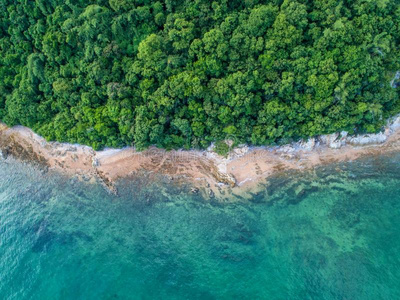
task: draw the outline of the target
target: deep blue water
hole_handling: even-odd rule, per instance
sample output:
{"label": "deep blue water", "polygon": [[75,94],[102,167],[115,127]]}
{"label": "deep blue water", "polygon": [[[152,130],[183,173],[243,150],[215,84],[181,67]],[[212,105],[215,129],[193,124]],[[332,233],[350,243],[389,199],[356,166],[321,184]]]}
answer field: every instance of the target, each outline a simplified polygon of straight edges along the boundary
{"label": "deep blue water", "polygon": [[165,182],[146,183],[142,180],[119,182],[120,197],[109,196],[101,186],[84,183],[52,173],[45,173],[36,168],[12,161],[0,161],[0,299],[375,299],[400,299],[400,154],[363,159],[355,162],[321,167],[305,173],[291,172],[270,178],[261,193],[254,194],[250,201],[232,197],[232,201],[221,203],[188,193],[186,187],[168,186]]}

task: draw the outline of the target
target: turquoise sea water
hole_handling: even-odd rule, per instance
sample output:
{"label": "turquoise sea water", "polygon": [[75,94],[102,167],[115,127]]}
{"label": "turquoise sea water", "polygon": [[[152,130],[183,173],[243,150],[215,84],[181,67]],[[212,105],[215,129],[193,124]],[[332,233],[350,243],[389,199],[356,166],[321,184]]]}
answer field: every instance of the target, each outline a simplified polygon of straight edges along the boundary
{"label": "turquoise sea water", "polygon": [[328,166],[304,173],[292,172],[271,178],[261,193],[254,194],[252,199],[220,203],[189,194],[186,189],[170,186],[162,182],[144,184],[143,180],[119,182],[120,197],[110,196],[99,186],[52,174],[12,161],[0,162],[0,299],[391,299],[400,299],[400,153],[388,156],[363,159],[355,162]]}

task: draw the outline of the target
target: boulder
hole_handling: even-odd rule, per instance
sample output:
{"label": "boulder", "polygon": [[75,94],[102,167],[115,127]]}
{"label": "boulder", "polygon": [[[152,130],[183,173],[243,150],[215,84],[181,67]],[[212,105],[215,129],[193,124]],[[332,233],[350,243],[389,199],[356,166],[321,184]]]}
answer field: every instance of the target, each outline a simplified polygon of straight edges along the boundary
{"label": "boulder", "polygon": [[68,146],[65,150],[69,152],[76,152],[77,150],[78,149],[74,146]]}
{"label": "boulder", "polygon": [[8,155],[8,151],[6,150],[1,150],[0,148],[0,160],[4,160],[7,159]]}
{"label": "boulder", "polygon": [[97,160],[94,156],[92,159],[92,166],[94,167],[98,167],[100,165],[98,159]]}
{"label": "boulder", "polygon": [[346,139],[348,136],[348,132],[344,131],[340,132],[340,138],[342,139]]}
{"label": "boulder", "polygon": [[342,147],[343,145],[343,140],[339,138],[339,133],[332,133],[334,134],[323,135],[319,137],[321,143],[326,145],[330,148],[334,149],[338,149]]}
{"label": "boulder", "polygon": [[398,116],[398,117],[394,119],[394,121],[390,124],[389,128],[391,129],[389,130],[395,131],[400,129],[400,116]]}
{"label": "boulder", "polygon": [[314,138],[310,138],[306,141],[301,141],[299,144],[299,146],[303,149],[307,151],[311,151],[315,148],[316,144],[316,139]]}
{"label": "boulder", "polygon": [[238,147],[233,150],[236,155],[240,157],[248,153],[249,151],[249,147],[246,145]]}
{"label": "boulder", "polygon": [[295,146],[291,144],[289,145],[281,146],[277,148],[277,152],[279,153],[281,157],[288,159],[292,159],[296,157],[296,148],[294,147]]}
{"label": "boulder", "polygon": [[371,134],[359,135],[352,137],[348,138],[347,141],[350,144],[354,146],[362,146],[369,145],[380,144],[384,143],[387,139],[388,137],[382,131],[381,133],[375,134]]}
{"label": "boulder", "polygon": [[295,148],[291,145],[285,145],[280,147],[279,147],[277,151],[283,153],[287,154],[291,154],[295,152]]}
{"label": "boulder", "polygon": [[235,148],[231,151],[229,153],[227,157],[227,160],[231,160],[233,159],[242,157],[249,152],[249,147],[246,145],[239,145],[239,146]]}
{"label": "boulder", "polygon": [[208,152],[213,152],[215,148],[215,143],[211,143],[211,145],[205,150]]}
{"label": "boulder", "polygon": [[235,187],[236,185],[236,180],[232,175],[228,173],[216,172],[214,175],[214,176],[218,182],[219,183],[223,183],[221,184],[232,186],[230,187]]}

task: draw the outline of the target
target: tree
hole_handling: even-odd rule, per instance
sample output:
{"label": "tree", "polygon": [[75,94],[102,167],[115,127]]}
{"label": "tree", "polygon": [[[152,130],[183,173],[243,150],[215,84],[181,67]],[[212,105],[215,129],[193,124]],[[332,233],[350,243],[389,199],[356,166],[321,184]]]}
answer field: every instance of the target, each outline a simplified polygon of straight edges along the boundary
{"label": "tree", "polygon": [[18,1],[2,0],[0,6],[0,118],[9,125],[20,124],[29,126],[48,139],[88,144],[94,147],[133,145],[140,149],[153,145],[168,148],[206,147],[231,135],[241,143],[263,144],[280,143],[310,136],[344,130],[372,132],[380,130],[386,118],[400,112],[399,91],[395,84],[389,84],[400,67],[398,45],[400,33],[397,25],[400,21],[399,0],[362,1],[246,0],[194,1],[108,0],[84,1],[80,0]]}

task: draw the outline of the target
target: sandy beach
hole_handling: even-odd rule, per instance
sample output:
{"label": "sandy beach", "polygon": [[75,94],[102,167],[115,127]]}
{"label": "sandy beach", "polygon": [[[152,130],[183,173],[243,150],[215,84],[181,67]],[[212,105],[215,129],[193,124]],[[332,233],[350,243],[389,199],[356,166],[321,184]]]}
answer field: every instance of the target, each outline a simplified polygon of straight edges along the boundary
{"label": "sandy beach", "polygon": [[0,159],[5,159],[10,155],[17,159],[32,163],[37,163],[46,168],[77,176],[85,181],[98,180],[113,193],[117,193],[114,183],[119,179],[132,176],[153,175],[165,175],[171,182],[184,183],[192,183],[192,193],[200,192],[212,197],[217,197],[228,191],[241,195],[250,189],[254,191],[260,182],[265,182],[271,175],[288,170],[306,170],[324,164],[354,160],[363,156],[373,155],[400,150],[400,117],[392,119],[382,133],[369,135],[355,136],[349,136],[345,133],[335,134],[317,137],[305,141],[278,147],[253,147],[243,146],[232,149],[227,157],[218,156],[211,148],[206,151],[191,150],[167,151],[152,147],[142,152],[138,152],[132,147],[120,149],[106,149],[102,151],[95,151],[91,148],[86,146],[66,144],[55,142],[48,142],[28,128],[21,126],[10,128],[0,123]]}

